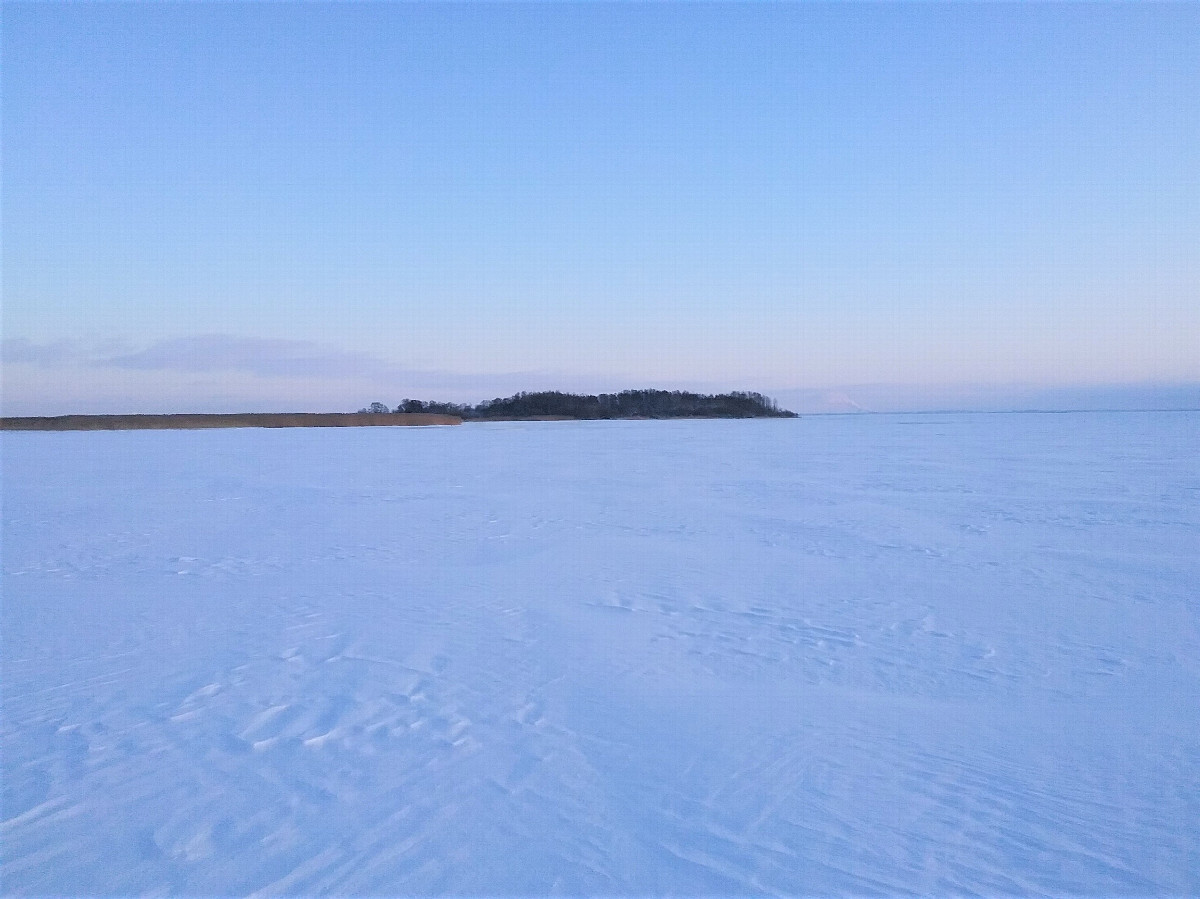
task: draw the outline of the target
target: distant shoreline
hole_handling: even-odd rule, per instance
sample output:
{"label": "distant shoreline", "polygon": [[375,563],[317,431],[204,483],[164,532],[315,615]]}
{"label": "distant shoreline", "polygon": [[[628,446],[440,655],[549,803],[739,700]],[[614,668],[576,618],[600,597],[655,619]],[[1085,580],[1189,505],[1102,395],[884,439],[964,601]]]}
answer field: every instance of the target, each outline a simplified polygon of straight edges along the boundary
{"label": "distant shoreline", "polygon": [[432,413],[266,413],[184,414],[82,415],[16,417],[0,417],[0,430],[53,431],[140,430],[176,430],[244,428],[367,427],[457,425],[463,420],[456,416]]}
{"label": "distant shoreline", "polygon": [[[507,422],[719,420],[742,421],[751,419],[735,419],[718,416],[679,416],[661,417],[633,416],[605,419],[590,419],[562,416],[497,417],[484,419],[463,419],[456,416],[430,413],[285,413],[195,414],[174,414],[23,416],[0,417],[0,431],[194,430],[198,429],[424,426]],[[1005,410],[930,410],[857,413],[837,412],[810,412],[796,418],[851,418],[977,415],[1034,415],[1200,413],[1200,409],[1088,409],[1066,410],[1040,409]]]}
{"label": "distant shoreline", "polygon": [[[183,413],[179,414],[119,414],[8,417],[0,418],[0,431],[80,431],[179,430],[253,428],[304,428],[462,425],[465,419],[454,415],[433,413],[264,413],[198,414]],[[485,419],[466,419],[465,423],[541,422],[611,420],[749,420],[728,418],[723,416],[628,416],[606,419],[589,419],[570,416],[537,415],[533,416],[492,417]]]}

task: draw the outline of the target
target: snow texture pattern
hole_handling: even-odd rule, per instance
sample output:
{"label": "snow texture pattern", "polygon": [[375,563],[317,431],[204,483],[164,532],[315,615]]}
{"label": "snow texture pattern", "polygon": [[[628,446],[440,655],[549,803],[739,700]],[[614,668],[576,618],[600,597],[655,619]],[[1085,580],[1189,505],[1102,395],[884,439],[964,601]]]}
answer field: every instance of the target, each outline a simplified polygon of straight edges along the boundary
{"label": "snow texture pattern", "polygon": [[834,416],[794,420],[471,424],[456,428],[271,431],[12,433],[3,435],[3,795],[0,855],[4,894],[175,895],[1182,894],[1200,891],[1200,413]]}

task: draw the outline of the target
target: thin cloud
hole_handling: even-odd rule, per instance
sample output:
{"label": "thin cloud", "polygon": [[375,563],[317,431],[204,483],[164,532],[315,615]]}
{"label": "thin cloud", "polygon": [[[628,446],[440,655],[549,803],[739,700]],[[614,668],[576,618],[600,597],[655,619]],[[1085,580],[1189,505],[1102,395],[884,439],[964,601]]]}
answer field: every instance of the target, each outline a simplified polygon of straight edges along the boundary
{"label": "thin cloud", "polygon": [[58,367],[79,362],[86,356],[76,342],[64,339],[45,343],[39,343],[23,338],[6,338],[0,344],[0,356],[5,364],[23,364],[41,367]]}
{"label": "thin cloud", "polygon": [[2,347],[5,364],[21,364],[44,368],[85,366],[92,368],[188,373],[241,372],[263,377],[367,378],[393,375],[404,370],[395,365],[365,353],[348,352],[333,346],[312,341],[254,338],[222,334],[209,334],[160,340],[141,348],[131,347],[126,341],[109,341],[89,345],[66,339],[41,344],[21,337],[4,339]]}
{"label": "thin cloud", "polygon": [[189,376],[239,376],[274,383],[326,381],[357,385],[355,391],[372,390],[395,395],[415,395],[420,390],[461,391],[473,397],[505,390],[548,389],[581,379],[555,371],[465,372],[411,369],[367,353],[350,352],[333,345],[313,341],[244,337],[222,333],[163,339],[142,347],[116,340],[90,344],[66,339],[41,344],[24,338],[5,338],[1,347],[4,365],[21,366],[48,372],[59,371],[79,379],[81,370]]}
{"label": "thin cloud", "polygon": [[95,366],[148,371],[205,372],[244,372],[263,377],[301,377],[354,378],[383,376],[397,372],[396,367],[368,354],[348,352],[315,342],[278,339],[247,338],[220,334],[211,334],[161,340],[139,351],[93,360]]}

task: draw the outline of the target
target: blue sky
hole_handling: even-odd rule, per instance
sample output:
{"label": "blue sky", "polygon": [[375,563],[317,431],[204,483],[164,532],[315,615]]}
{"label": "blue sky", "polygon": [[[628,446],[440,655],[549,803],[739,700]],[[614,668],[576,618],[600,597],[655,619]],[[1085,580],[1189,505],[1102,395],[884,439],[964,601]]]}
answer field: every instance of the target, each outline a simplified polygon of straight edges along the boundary
{"label": "blue sky", "polygon": [[3,334],[6,413],[341,408],[414,396],[472,401],[521,389],[607,390],[639,385],[754,390],[836,405],[870,394],[883,406],[1004,402],[1005,391],[1143,389],[1200,382],[1200,4],[260,4],[5,4],[3,15]]}

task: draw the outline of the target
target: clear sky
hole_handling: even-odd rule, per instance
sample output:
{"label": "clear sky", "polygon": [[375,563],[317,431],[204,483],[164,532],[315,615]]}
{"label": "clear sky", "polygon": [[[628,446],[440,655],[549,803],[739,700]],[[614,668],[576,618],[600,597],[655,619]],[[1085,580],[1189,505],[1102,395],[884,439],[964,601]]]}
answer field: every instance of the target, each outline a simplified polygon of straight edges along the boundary
{"label": "clear sky", "polygon": [[3,6],[3,320],[5,412],[344,408],[412,396],[472,401],[521,389],[680,386],[849,397],[863,384],[916,398],[921,392],[1200,383],[1200,4],[985,4],[269,3],[8,3]]}

